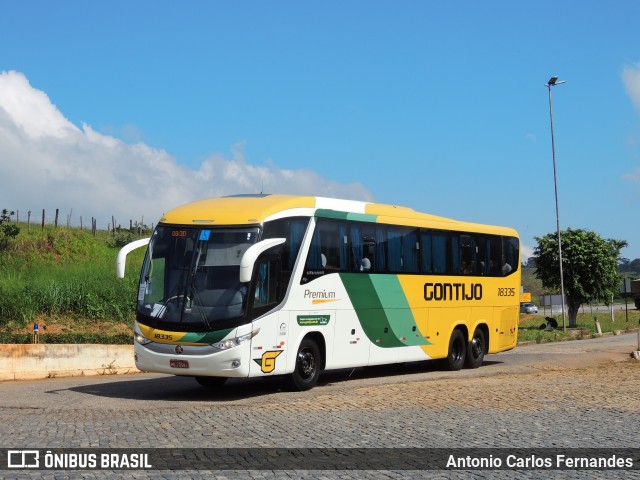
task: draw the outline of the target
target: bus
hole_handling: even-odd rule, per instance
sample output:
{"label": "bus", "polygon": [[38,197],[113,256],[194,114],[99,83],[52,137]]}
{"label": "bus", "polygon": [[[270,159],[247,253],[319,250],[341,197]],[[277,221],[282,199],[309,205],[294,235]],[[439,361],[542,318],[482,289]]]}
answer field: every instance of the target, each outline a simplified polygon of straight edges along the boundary
{"label": "bus", "polygon": [[123,278],[127,253],[148,244],[138,286],[134,341],[135,364],[139,370],[194,377],[201,386],[216,388],[229,378],[283,376],[294,390],[304,391],[316,386],[321,371],[438,359],[450,370],[480,367],[485,355],[515,348],[517,340],[521,275],[518,232],[510,228],[462,222],[393,205],[319,197],[267,194],[247,194],[205,199],[176,208],[162,216],[150,239],[139,240],[122,248],[117,257],[117,275]]}

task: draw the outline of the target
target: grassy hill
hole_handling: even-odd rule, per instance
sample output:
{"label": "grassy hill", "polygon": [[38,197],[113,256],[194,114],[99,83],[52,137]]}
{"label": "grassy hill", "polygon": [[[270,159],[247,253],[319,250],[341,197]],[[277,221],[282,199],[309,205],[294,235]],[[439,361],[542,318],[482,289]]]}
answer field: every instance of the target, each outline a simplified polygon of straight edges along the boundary
{"label": "grassy hill", "polygon": [[531,293],[532,298],[532,302],[539,306],[540,303],[539,298],[544,292],[541,281],[535,277],[535,268],[523,267],[522,270],[522,277],[521,281],[524,292]]}
{"label": "grassy hill", "polygon": [[[121,232],[114,235],[100,230],[94,235],[88,230],[47,226],[43,229],[31,226],[30,232],[23,224],[18,236],[10,241],[0,253],[0,340],[4,344],[10,335],[31,335],[34,321],[39,324],[41,335],[56,336],[58,341],[64,341],[64,335],[74,337],[82,336],[89,341],[98,341],[107,337],[130,336],[134,317],[136,285],[144,251],[140,250],[133,252],[128,259],[128,271],[125,279],[117,279],[115,275],[115,260],[119,247],[136,238],[131,232]],[[22,340],[14,337],[13,342]]]}

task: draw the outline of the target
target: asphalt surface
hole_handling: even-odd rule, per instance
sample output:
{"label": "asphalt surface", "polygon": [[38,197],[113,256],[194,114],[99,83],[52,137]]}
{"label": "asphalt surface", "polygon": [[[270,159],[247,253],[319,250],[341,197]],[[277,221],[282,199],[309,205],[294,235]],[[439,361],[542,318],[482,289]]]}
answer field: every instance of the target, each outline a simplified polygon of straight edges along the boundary
{"label": "asphalt surface", "polygon": [[[0,433],[4,450],[11,449],[130,449],[163,448],[175,450],[215,448],[236,449],[292,449],[284,454],[314,455],[312,450],[393,448],[398,449],[489,449],[494,452],[533,448],[556,449],[586,448],[619,450],[638,447],[640,427],[640,362],[630,359],[630,352],[637,349],[637,333],[553,344],[521,346],[512,351],[488,356],[480,369],[449,372],[440,369],[436,361],[323,373],[317,387],[308,392],[288,392],[279,379],[232,380],[219,390],[205,390],[192,379],[156,374],[111,375],[0,383]],[[396,468],[383,470],[321,469],[309,458],[311,469],[231,468],[196,470],[199,463],[194,459],[194,469],[106,470],[40,470],[16,469],[0,471],[3,478],[411,478],[640,478],[640,470],[419,470]]]}

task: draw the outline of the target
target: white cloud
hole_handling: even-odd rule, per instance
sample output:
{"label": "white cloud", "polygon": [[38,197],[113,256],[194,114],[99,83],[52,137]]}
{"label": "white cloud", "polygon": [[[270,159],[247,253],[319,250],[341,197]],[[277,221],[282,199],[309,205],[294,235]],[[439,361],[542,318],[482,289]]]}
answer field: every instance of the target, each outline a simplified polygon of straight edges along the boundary
{"label": "white cloud", "polygon": [[636,168],[635,170],[629,173],[625,173],[623,176],[624,179],[629,180],[633,182],[640,183],[640,168]]}
{"label": "white cloud", "polygon": [[529,258],[533,256],[534,248],[524,243],[521,243],[520,248],[520,253],[522,261],[522,262],[526,263],[527,262]]}
{"label": "white cloud", "polygon": [[636,109],[640,112],[640,62],[633,67],[625,67],[623,70],[621,75],[624,86],[627,93],[631,99]]}
{"label": "white cloud", "polygon": [[198,170],[193,170],[179,164],[166,152],[141,143],[128,144],[111,136],[102,134],[85,125],[80,129],[66,119],[44,92],[34,89],[22,73],[12,71],[0,73],[0,207],[20,211],[23,220],[28,209],[36,212],[59,209],[66,214],[73,211],[74,223],[81,215],[86,226],[91,216],[97,219],[99,228],[105,228],[114,215],[118,223],[128,226],[129,219],[138,220],[144,216],[145,223],[155,223],[163,212],[182,204],[204,197],[243,193],[265,192],[316,195],[373,201],[373,195],[362,185],[357,183],[345,185],[323,177],[311,170],[295,170],[279,169],[274,164],[252,165],[244,158],[241,144],[232,147],[232,159],[220,154],[213,154],[203,161]]}

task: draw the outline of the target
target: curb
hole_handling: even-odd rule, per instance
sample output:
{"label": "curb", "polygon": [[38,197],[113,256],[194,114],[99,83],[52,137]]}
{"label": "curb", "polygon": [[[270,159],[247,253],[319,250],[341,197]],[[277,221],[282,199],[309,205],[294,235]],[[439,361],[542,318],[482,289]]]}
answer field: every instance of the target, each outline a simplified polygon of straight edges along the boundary
{"label": "curb", "polygon": [[134,359],[133,345],[64,344],[1,344],[0,349],[0,381],[5,381],[77,376],[122,374],[138,372]]}

